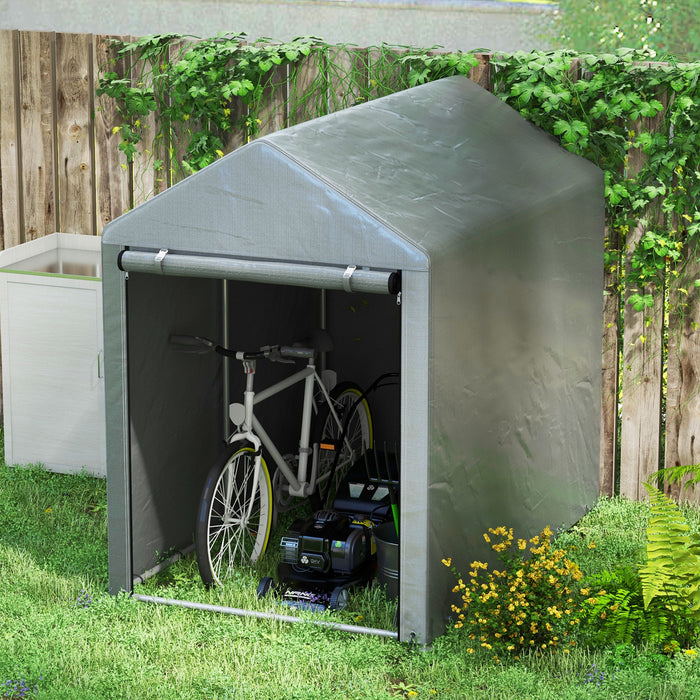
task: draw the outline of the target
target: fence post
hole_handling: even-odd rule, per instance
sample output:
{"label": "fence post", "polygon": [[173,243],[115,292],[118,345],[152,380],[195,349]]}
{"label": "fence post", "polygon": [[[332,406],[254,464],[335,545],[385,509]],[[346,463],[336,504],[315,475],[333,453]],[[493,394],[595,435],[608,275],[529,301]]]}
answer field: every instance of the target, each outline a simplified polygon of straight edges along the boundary
{"label": "fence post", "polygon": [[[698,465],[700,461],[700,291],[694,287],[694,281],[700,277],[699,243],[688,241],[685,259],[680,265],[678,279],[673,283],[669,296],[669,316],[665,461],[664,466]],[[700,504],[700,488],[689,491],[673,484],[667,491],[678,499]]]}
{"label": "fence post", "polygon": [[37,238],[57,230],[55,127],[54,97],[55,93],[55,34],[47,32],[19,32],[19,85],[20,125],[22,149],[20,156],[24,230],[20,232],[20,242]]}
{"label": "fence post", "polygon": [[[121,138],[118,133],[113,133],[113,129],[118,123],[118,113],[114,99],[104,96],[95,100],[95,174],[94,178],[97,234],[101,234],[104,227],[111,221],[127,211],[131,205],[131,173],[125,154],[118,148]],[[124,74],[128,59],[124,57],[117,59],[116,52],[112,45],[112,40],[124,40],[122,36],[94,36],[93,59],[94,89],[98,86],[100,73],[110,70]]]}
{"label": "fence post", "polygon": [[19,113],[18,104],[18,94],[19,90],[17,78],[18,56],[18,32],[14,30],[0,30],[0,249],[5,249],[20,243],[21,213],[21,181],[19,167],[20,152],[18,126]]}
{"label": "fence post", "polygon": [[[601,434],[600,457],[600,495],[614,496],[615,492],[615,473],[617,448],[619,369],[620,265],[619,260],[616,264],[606,265],[604,273],[604,293],[601,391]],[[619,232],[606,228],[606,243],[609,251],[619,250],[620,246]]]}
{"label": "fence post", "polygon": [[56,130],[58,197],[58,229],[63,232],[94,235],[96,230],[94,187],[94,126],[93,122],[94,100],[92,45],[92,36],[87,34],[60,34],[56,34]]}
{"label": "fence post", "polygon": [[[620,469],[620,494],[634,500],[641,500],[647,498],[645,489],[641,486],[660,466],[664,307],[664,288],[654,290],[654,302],[652,308],[636,311],[628,301],[633,291],[626,288],[624,298],[623,359],[622,376],[622,411]],[[631,260],[635,248],[646,230],[646,221],[651,221],[657,215],[653,203],[647,209],[637,225],[627,234],[625,266],[628,277],[632,273]],[[640,148],[630,149],[628,171],[634,177],[642,171],[646,157]],[[647,118],[633,127],[637,133],[642,128],[646,131],[658,131],[663,123],[663,112],[652,118]],[[666,101],[666,95],[660,95],[659,99]]]}

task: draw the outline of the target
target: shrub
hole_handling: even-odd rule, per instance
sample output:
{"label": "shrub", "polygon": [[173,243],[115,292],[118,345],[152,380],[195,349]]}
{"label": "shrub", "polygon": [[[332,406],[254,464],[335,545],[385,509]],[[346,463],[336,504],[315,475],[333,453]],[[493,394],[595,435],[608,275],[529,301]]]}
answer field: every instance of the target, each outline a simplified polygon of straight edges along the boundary
{"label": "shrub", "polygon": [[[503,568],[489,570],[488,563],[472,561],[466,580],[452,567],[458,582],[452,592],[460,594],[461,604],[451,606],[456,618],[453,624],[456,629],[464,628],[470,640],[487,650],[492,650],[497,661],[501,655],[513,655],[516,659],[523,650],[553,650],[574,645],[574,634],[580,622],[584,596],[578,586],[583,574],[577,564],[569,559],[565,550],[551,548],[552,530],[548,527],[528,541],[522,539],[514,540],[513,529],[502,526],[490,529],[483,535],[503,564]],[[451,559],[444,559],[442,563],[451,568]]]}

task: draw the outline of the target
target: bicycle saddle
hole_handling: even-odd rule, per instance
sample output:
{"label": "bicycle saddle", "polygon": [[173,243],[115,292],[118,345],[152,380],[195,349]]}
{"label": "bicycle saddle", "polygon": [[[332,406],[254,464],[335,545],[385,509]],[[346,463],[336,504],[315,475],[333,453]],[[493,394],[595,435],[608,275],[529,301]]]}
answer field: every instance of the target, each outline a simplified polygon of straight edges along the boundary
{"label": "bicycle saddle", "polygon": [[316,353],[329,352],[333,350],[333,341],[329,333],[323,329],[315,329],[310,336],[301,341],[293,343],[293,346],[313,348]]}

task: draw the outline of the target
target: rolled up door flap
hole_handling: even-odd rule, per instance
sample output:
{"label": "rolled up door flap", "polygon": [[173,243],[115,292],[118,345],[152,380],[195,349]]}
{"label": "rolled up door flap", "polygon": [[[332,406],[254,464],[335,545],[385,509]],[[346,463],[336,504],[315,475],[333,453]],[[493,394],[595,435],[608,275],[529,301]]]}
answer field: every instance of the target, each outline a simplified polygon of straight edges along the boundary
{"label": "rolled up door flap", "polygon": [[225,279],[356,292],[397,295],[401,286],[400,272],[364,269],[353,265],[337,266],[252,260],[189,254],[171,253],[164,249],[156,253],[152,251],[123,250],[117,261],[120,269],[127,272],[139,272],[171,276]]}

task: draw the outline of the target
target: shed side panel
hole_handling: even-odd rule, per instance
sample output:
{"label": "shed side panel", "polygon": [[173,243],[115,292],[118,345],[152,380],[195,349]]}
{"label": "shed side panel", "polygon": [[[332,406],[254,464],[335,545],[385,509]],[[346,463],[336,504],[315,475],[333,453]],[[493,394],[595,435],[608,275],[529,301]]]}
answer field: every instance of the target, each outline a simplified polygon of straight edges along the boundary
{"label": "shed side panel", "polygon": [[575,199],[549,204],[537,218],[521,219],[516,226],[490,231],[470,241],[459,254],[436,262],[431,279],[431,360],[430,539],[431,625],[437,635],[445,612],[444,594],[455,584],[440,560],[450,555],[463,572],[472,560],[495,559],[481,536],[491,527],[514,527],[519,537],[531,537],[548,524],[553,529],[576,522],[597,497],[600,411],[600,333],[602,325],[602,268],[603,214],[602,182],[595,181],[577,191]]}

